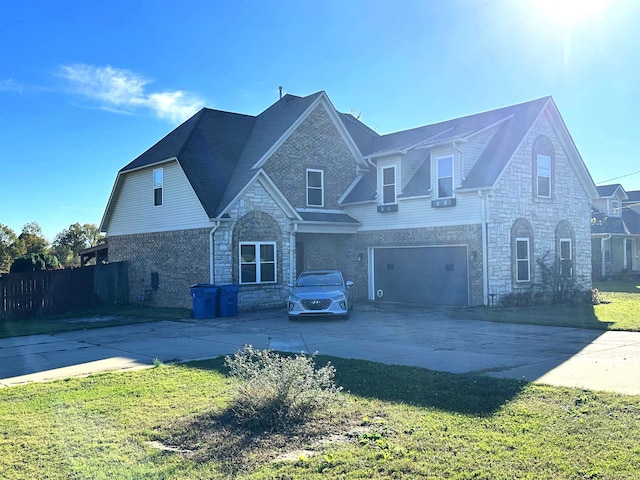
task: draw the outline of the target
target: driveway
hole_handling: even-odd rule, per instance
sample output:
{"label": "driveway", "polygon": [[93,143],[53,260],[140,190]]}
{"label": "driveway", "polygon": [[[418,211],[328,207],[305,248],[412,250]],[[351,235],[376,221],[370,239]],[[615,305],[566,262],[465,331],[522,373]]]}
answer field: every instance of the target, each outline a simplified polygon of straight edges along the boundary
{"label": "driveway", "polygon": [[0,339],[0,385],[5,386],[35,381],[42,381],[106,371],[148,367],[157,359],[168,362],[209,358],[233,353],[247,344],[281,351],[315,353],[425,368],[454,373],[474,373],[565,386],[640,394],[640,333],[598,331],[581,329],[492,323],[447,318],[445,309],[397,308],[385,311],[365,304],[356,308],[348,321],[324,318],[290,322],[282,309],[243,313],[238,316],[201,320],[165,321],[69,332],[52,335],[40,335]]}

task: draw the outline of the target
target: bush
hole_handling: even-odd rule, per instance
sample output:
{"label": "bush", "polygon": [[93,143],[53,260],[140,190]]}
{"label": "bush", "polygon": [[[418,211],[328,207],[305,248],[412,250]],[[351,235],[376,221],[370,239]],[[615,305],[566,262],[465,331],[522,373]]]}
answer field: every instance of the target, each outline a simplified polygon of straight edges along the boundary
{"label": "bush", "polygon": [[281,356],[270,350],[255,350],[249,345],[232,357],[227,356],[224,363],[230,368],[230,374],[240,380],[231,409],[241,424],[250,429],[285,430],[290,426],[304,422],[320,410],[329,408],[339,401],[341,388],[334,384],[335,369],[330,363],[319,369],[315,369],[315,355],[309,357],[302,354],[294,356]]}

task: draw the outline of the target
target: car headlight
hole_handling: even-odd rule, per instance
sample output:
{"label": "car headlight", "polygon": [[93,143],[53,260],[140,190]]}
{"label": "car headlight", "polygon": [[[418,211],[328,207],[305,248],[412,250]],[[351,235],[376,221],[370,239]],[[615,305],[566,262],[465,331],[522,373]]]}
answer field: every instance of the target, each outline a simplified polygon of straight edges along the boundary
{"label": "car headlight", "polygon": [[339,301],[347,299],[344,293],[340,293],[340,294],[333,297],[331,298],[334,300]]}
{"label": "car headlight", "polygon": [[292,301],[296,302],[300,301],[300,298],[294,295],[290,295],[289,297],[289,301]]}

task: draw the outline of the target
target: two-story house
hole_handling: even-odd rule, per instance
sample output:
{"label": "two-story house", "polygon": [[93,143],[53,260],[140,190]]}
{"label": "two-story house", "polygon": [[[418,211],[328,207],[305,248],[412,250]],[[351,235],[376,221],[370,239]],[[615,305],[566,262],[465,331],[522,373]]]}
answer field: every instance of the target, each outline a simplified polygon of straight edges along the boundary
{"label": "two-story house", "polygon": [[632,191],[626,192],[620,184],[597,186],[600,196],[593,202],[592,215],[592,250],[593,274],[595,278],[599,278],[624,273],[640,272],[640,191]]}
{"label": "two-story house", "polygon": [[289,285],[303,268],[339,268],[354,282],[354,297],[359,300],[456,305],[484,305],[508,292],[524,290],[541,280],[536,260],[546,254],[572,260],[572,272],[578,284],[590,289],[591,270],[590,207],[598,192],[551,97],[382,136],[352,116],[338,112],[323,91],[304,97],[287,95],[257,116],[203,109],[119,171],[100,228],[108,234],[110,261],[129,261],[131,297],[140,299],[154,275],[156,289],[148,300],[155,305],[190,306],[189,286],[194,283],[239,284],[238,309],[284,305]]}

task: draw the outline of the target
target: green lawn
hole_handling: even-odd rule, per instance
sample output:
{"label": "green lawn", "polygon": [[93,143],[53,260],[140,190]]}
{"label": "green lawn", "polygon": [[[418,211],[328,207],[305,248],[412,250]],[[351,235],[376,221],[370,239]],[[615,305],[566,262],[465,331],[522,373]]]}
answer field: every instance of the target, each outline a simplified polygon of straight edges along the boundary
{"label": "green lawn", "polygon": [[[290,432],[250,435],[222,423],[231,385],[221,359],[180,365],[163,365],[143,371],[104,374],[49,383],[0,389],[0,479],[174,479],[245,478],[249,479],[354,478],[512,479],[516,478],[605,479],[636,479],[640,477],[640,397],[544,386],[478,376],[455,375],[419,369],[331,358],[337,370],[337,383],[345,388],[346,402],[311,425]],[[316,363],[323,364],[330,359],[321,356]]]}
{"label": "green lawn", "polygon": [[511,323],[564,326],[571,327],[610,330],[640,331],[640,282],[636,281],[595,282],[593,287],[599,290],[601,299],[606,302],[595,305],[584,303],[574,307],[568,306],[539,306],[514,308],[500,307],[484,307],[458,308],[450,310],[450,315],[456,318]]}

